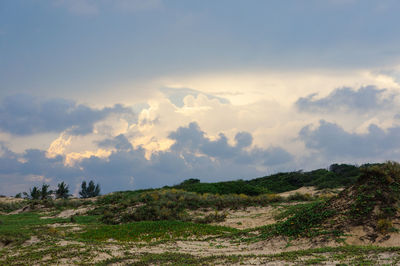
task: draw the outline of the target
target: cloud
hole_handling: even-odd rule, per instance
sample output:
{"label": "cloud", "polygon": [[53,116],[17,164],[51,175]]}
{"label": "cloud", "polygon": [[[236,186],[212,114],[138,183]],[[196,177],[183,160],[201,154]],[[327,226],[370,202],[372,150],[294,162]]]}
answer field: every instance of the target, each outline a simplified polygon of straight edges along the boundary
{"label": "cloud", "polygon": [[192,96],[195,98],[202,94],[208,98],[208,100],[212,100],[217,99],[220,103],[224,104],[228,104],[229,100],[209,94],[203,93],[199,91],[187,88],[170,88],[166,87],[159,90],[165,94],[170,101],[177,107],[182,108],[185,104],[184,100],[186,96]]}
{"label": "cloud", "polygon": [[341,158],[342,159],[346,158],[355,161],[362,159],[376,159],[380,160],[385,159],[399,159],[400,137],[400,127],[395,126],[385,130],[373,124],[369,125],[367,132],[359,134],[347,132],[343,128],[336,124],[321,120],[317,128],[312,129],[311,124],[302,128],[299,134],[299,138],[305,143],[306,147],[314,150],[332,160]]}
{"label": "cloud", "polygon": [[[50,180],[53,185],[62,180],[70,184],[77,184],[84,179],[92,179],[101,184],[104,192],[119,190],[135,189],[177,184],[187,178],[199,178],[204,181],[214,181],[256,177],[265,174],[267,170],[273,169],[292,162],[293,156],[280,147],[270,147],[266,149],[251,146],[252,140],[251,134],[246,132],[236,133],[234,146],[230,144],[228,139],[222,132],[216,139],[211,139],[200,128],[197,123],[193,122],[170,133],[169,137],[174,143],[169,149],[153,153],[148,159],[146,155],[146,150],[140,146],[133,147],[126,136],[121,134],[115,137],[96,142],[99,147],[112,150],[107,157],[103,157],[93,154],[76,161],[72,164],[65,164],[69,154],[47,157],[46,151],[31,149],[19,154],[8,150],[4,144],[0,154],[0,188],[9,181],[6,177],[15,176],[20,176],[14,183],[25,183],[27,188],[39,180]],[[8,193],[0,189],[0,193]]]}
{"label": "cloud", "polygon": [[240,132],[235,135],[236,145],[233,146],[228,143],[228,139],[224,134],[220,133],[217,139],[213,140],[209,139],[199,127],[197,123],[193,122],[186,127],[179,127],[176,131],[171,133],[168,137],[176,141],[171,148],[171,150],[182,153],[196,154],[200,154],[220,160],[233,160],[237,163],[241,163],[246,164],[251,163],[256,165],[261,164],[270,166],[289,162],[292,160],[292,156],[283,149],[279,148],[270,147],[266,149],[257,148],[255,147],[249,150],[244,149],[252,144],[252,135],[247,132]]}
{"label": "cloud", "polygon": [[236,134],[235,139],[236,143],[236,147],[240,148],[244,148],[249,146],[252,144],[253,140],[253,138],[251,134],[247,132],[240,132]]}
{"label": "cloud", "polygon": [[39,100],[40,99],[27,95],[16,95],[5,97],[0,103],[0,131],[18,135],[29,135],[38,133],[55,132],[61,132],[67,129],[71,135],[84,135],[92,132],[94,124],[99,121],[114,113],[121,113],[132,114],[132,110],[121,105],[115,105],[112,107],[107,107],[100,109],[94,109],[85,105],[75,103],[75,102],[63,99]]}
{"label": "cloud", "polygon": [[118,150],[130,150],[134,147],[132,145],[126,137],[122,134],[119,135],[112,139],[106,139],[99,142],[98,143],[99,147],[110,148],[114,148]]}
{"label": "cloud", "polygon": [[320,112],[351,111],[366,112],[380,110],[389,108],[393,106],[395,95],[391,94],[387,95],[387,89],[379,89],[374,86],[365,86],[367,87],[362,87],[357,90],[347,87],[336,89],[327,96],[322,98],[316,99],[317,93],[310,94],[306,97],[302,97],[297,100],[295,104],[300,111],[307,112]]}

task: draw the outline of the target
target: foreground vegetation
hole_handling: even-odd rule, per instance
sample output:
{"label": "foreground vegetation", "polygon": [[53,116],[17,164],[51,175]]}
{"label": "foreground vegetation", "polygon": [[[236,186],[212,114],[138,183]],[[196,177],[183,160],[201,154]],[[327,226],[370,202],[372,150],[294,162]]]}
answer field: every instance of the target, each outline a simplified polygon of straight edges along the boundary
{"label": "foreground vegetation", "polygon": [[[159,264],[265,264],[273,262],[279,264],[397,264],[400,260],[400,247],[378,247],[375,239],[388,239],[399,230],[393,222],[397,218],[400,199],[400,166],[392,161],[379,165],[366,165],[362,167],[343,165],[333,165],[327,170],[320,169],[315,171],[286,173],[247,181],[236,181],[205,184],[196,179],[190,179],[174,187],[136,191],[117,192],[91,199],[70,199],[66,197],[53,197],[18,199],[0,203],[0,265],[55,264],[93,264],[104,265],[115,263],[138,265]],[[362,226],[369,229],[368,246],[355,246],[347,243],[346,239],[351,233],[350,226]],[[299,187],[306,184],[325,189],[314,195],[297,193],[292,193],[285,196],[273,193]],[[348,183],[347,189],[340,192],[327,188],[334,188]],[[250,223],[263,215],[265,223],[257,224]],[[220,193],[225,184],[228,193]],[[93,183],[90,190],[97,190]],[[62,188],[66,191],[67,186],[63,183]],[[244,226],[246,222],[251,226]]]}

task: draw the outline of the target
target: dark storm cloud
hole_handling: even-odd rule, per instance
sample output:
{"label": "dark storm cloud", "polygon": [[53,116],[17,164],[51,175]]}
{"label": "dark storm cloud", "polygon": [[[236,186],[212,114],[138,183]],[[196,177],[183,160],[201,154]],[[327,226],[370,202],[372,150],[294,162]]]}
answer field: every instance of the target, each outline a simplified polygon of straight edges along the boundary
{"label": "dark storm cloud", "polygon": [[317,94],[315,93],[308,96],[299,98],[295,104],[300,111],[311,112],[320,112],[343,111],[353,110],[361,112],[372,111],[389,108],[393,105],[394,94],[384,98],[385,89],[379,89],[373,86],[365,86],[367,87],[362,87],[357,90],[346,87],[336,89],[324,98],[316,99]]}
{"label": "dark storm cloud", "polygon": [[94,109],[88,106],[76,103],[72,101],[61,99],[41,100],[29,95],[16,95],[5,97],[0,103],[0,131],[18,135],[28,135],[37,133],[56,132],[60,132],[69,129],[69,133],[75,135],[84,135],[92,132],[94,123],[98,122],[113,113],[132,113],[132,110],[121,105],[116,105],[112,107],[108,107],[101,109]]}
{"label": "dark storm cloud", "polygon": [[341,156],[346,157],[351,157],[355,159],[360,158],[371,158],[378,157],[383,158],[386,156],[395,156],[397,151],[400,147],[400,127],[394,127],[384,130],[375,125],[370,125],[367,132],[362,134],[352,133],[347,132],[341,127],[339,125],[321,120],[319,125],[317,128],[313,129],[309,126],[304,127],[299,134],[300,139],[305,142],[306,147],[316,150],[328,157],[333,158],[337,158]]}

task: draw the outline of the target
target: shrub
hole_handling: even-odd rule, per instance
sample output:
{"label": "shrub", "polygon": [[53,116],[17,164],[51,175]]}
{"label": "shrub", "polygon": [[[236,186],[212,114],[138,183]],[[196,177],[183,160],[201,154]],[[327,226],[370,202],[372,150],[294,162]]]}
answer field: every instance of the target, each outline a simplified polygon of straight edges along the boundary
{"label": "shrub", "polygon": [[295,192],[297,193],[288,196],[287,199],[289,201],[310,201],[314,200],[314,197],[311,195],[307,193],[306,194],[302,194],[298,192]]}
{"label": "shrub", "polygon": [[204,224],[206,224],[214,222],[220,222],[224,221],[227,215],[227,213],[221,213],[221,214],[216,211],[215,213],[209,214],[204,217],[200,217],[195,219],[194,222]]}
{"label": "shrub", "polygon": [[[249,206],[265,206],[271,203],[284,200],[280,196],[273,194],[265,194],[257,196],[248,196],[244,194],[237,195],[237,194],[222,195],[205,193],[201,194],[175,189],[163,189],[159,190],[146,191],[141,193],[133,194],[131,192],[120,192],[100,198],[97,203],[98,207],[90,213],[95,214],[100,214],[107,213],[103,217],[103,222],[108,223],[116,223],[134,221],[178,220],[185,221],[193,219],[184,210],[194,210],[204,208],[212,208],[218,210],[222,210],[227,208],[236,209]],[[211,216],[206,220],[218,220],[224,218],[223,215]],[[128,198],[122,196],[127,193]]]}
{"label": "shrub", "polygon": [[383,234],[388,232],[391,228],[393,228],[392,222],[390,220],[386,219],[379,219],[377,223],[377,229],[380,233],[384,233]]}

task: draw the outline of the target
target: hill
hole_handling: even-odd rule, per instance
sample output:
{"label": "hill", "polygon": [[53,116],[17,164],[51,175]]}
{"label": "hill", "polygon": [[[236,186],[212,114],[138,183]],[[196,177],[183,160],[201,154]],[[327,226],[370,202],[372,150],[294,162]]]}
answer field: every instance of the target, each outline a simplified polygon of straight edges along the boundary
{"label": "hill", "polygon": [[299,171],[275,174],[246,181],[242,180],[224,182],[208,183],[201,183],[199,179],[189,179],[184,181],[180,184],[172,187],[179,189],[182,189],[187,191],[200,193],[227,194],[244,194],[250,196],[260,195],[266,193],[279,193],[297,189],[306,186],[314,186],[319,189],[344,187],[355,183],[360,174],[360,168],[366,167],[368,165],[364,165],[359,167],[353,165],[343,164],[332,164],[327,171],[327,169],[319,169],[307,172]]}
{"label": "hill", "polygon": [[[327,169],[320,169],[308,172],[282,173],[246,181],[242,180],[216,183],[202,183],[196,179],[187,180],[177,186],[145,190],[116,192],[90,199],[55,199],[35,200],[0,198],[0,265],[24,265],[31,264],[62,265],[78,264],[119,265],[189,264],[193,265],[280,264],[397,264],[400,260],[400,221],[399,217],[400,195],[400,164],[393,162],[382,164],[371,164],[358,167],[349,165],[333,165]],[[345,188],[336,189],[344,184],[348,184]]]}

